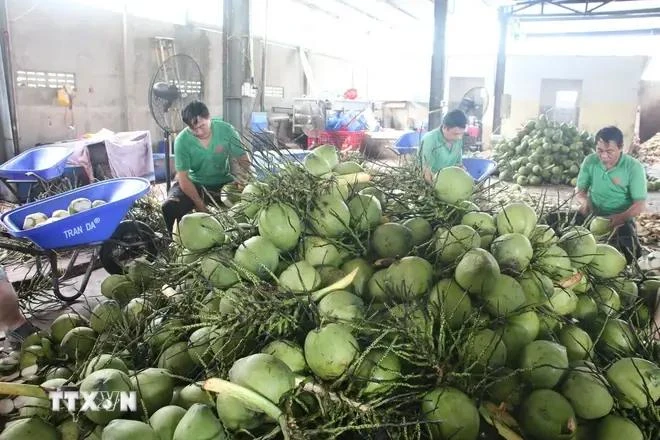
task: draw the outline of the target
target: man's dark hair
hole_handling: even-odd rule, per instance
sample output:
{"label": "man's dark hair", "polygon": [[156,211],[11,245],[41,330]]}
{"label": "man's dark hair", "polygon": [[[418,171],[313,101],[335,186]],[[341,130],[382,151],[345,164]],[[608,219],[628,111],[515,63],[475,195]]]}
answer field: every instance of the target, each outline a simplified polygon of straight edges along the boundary
{"label": "man's dark hair", "polygon": [[465,128],[467,124],[467,118],[465,114],[460,110],[456,109],[449,112],[444,116],[442,123],[443,126],[449,129],[457,127],[460,128]]}
{"label": "man's dark hair", "polygon": [[600,129],[596,135],[596,141],[601,140],[607,143],[612,141],[621,149],[623,146],[623,135],[622,131],[618,128],[614,126],[610,126]]}
{"label": "man's dark hair", "polygon": [[200,101],[193,101],[186,106],[182,111],[181,115],[184,123],[190,127],[193,127],[197,122],[199,118],[205,119],[209,118],[210,114],[208,107]]}

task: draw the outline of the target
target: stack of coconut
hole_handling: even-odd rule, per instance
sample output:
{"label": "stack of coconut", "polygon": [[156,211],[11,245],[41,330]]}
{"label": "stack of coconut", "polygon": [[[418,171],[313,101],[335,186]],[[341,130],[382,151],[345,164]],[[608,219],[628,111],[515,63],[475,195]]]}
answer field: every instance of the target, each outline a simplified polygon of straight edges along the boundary
{"label": "stack of coconut", "polygon": [[640,145],[635,155],[639,158],[641,162],[648,165],[652,165],[660,163],[660,132],[655,135],[647,141]]}
{"label": "stack of coconut", "polygon": [[[107,299],[93,310],[89,320],[71,314],[58,318],[49,331],[29,337],[22,349],[0,363],[4,371],[20,370],[23,386],[0,384],[9,421],[0,440],[76,438],[108,440],[131,439],[319,438],[390,438],[475,440],[479,438],[632,440],[659,439],[660,349],[652,342],[650,313],[660,281],[633,273],[618,250],[602,242],[610,231],[608,221],[600,217],[588,225],[553,231],[528,204],[515,202],[488,212],[473,203],[482,197],[471,176],[456,166],[442,170],[428,187],[402,169],[399,182],[409,178],[409,186],[386,187],[393,177],[367,173],[358,163],[340,162],[335,148],[326,146],[316,150],[304,163],[247,186],[229,215],[194,213],[183,218],[169,254],[154,262],[135,261],[126,275],[110,275],[101,288]],[[96,394],[100,407],[53,412],[43,391],[65,385]],[[137,391],[140,409],[130,413],[113,404],[111,391]]]}

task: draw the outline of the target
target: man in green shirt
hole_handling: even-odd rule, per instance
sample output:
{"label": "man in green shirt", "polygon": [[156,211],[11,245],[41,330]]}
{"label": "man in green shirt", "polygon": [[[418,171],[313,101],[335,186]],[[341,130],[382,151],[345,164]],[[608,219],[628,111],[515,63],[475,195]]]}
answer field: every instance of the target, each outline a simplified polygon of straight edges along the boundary
{"label": "man in green shirt", "polygon": [[211,119],[207,106],[201,102],[195,101],[187,105],[182,112],[182,118],[187,127],[177,135],[174,145],[174,152],[176,175],[176,181],[169,191],[168,196],[162,206],[162,210],[168,231],[172,232],[174,223],[190,212],[193,208],[200,212],[208,212],[207,205],[206,191],[216,193],[226,184],[236,181],[240,188],[245,182],[245,177],[249,171],[250,159],[242,145],[238,134],[233,126],[219,119]]}
{"label": "man in green shirt", "polygon": [[624,254],[629,264],[641,256],[641,247],[637,237],[634,219],[646,209],[647,188],[646,174],[643,165],[631,156],[623,153],[623,135],[620,129],[611,126],[601,129],[596,136],[596,152],[586,157],[581,167],[577,180],[576,197],[579,204],[579,212],[583,215],[592,214],[609,218],[611,227],[614,231],[610,243]]}
{"label": "man in green shirt", "polygon": [[444,116],[441,126],[428,132],[422,139],[420,150],[420,156],[423,174],[426,181],[432,182],[434,175],[439,171],[444,168],[452,166],[462,166],[463,138],[467,123],[466,115],[461,110],[452,110]]}

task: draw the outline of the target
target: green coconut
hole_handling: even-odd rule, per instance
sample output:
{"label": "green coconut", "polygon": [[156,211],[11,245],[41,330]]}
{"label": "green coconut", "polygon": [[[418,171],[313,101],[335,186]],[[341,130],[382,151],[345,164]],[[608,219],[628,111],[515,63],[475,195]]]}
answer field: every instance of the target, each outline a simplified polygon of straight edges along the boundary
{"label": "green coconut", "polygon": [[266,238],[259,236],[254,236],[241,243],[234,253],[234,262],[239,266],[262,279],[268,279],[276,269],[279,262],[280,252],[278,248]]}
{"label": "green coconut", "polygon": [[134,420],[117,419],[112,421],[103,429],[102,440],[118,440],[138,438],[141,440],[161,440],[155,431],[147,424],[143,422]]}
{"label": "green coconut", "polygon": [[321,284],[321,277],[317,269],[308,262],[304,260],[297,262],[290,265],[280,274],[279,279],[280,286],[295,293],[306,293],[316,290]]}
{"label": "green coconut", "polygon": [[537,306],[545,304],[554,292],[554,288],[552,280],[542,273],[532,270],[527,270],[518,280],[518,281],[524,292],[526,301],[525,306]]}
{"label": "green coconut", "polygon": [[594,293],[593,297],[597,304],[600,311],[606,315],[614,315],[620,311],[621,307],[621,301],[619,296],[615,290],[610,287],[601,285],[594,288]]}
{"label": "green coconut", "polygon": [[443,279],[434,286],[430,291],[429,302],[433,314],[437,317],[442,316],[451,329],[459,329],[473,312],[471,297],[452,279]]}
{"label": "green coconut", "polygon": [[502,340],[501,336],[492,330],[488,329],[483,329],[473,333],[466,342],[462,350],[460,355],[465,368],[472,370],[482,371],[486,369],[496,368],[504,366],[506,362],[507,350],[506,346]]}
{"label": "green coconut", "polygon": [[66,334],[75,327],[80,327],[85,326],[89,323],[82,317],[75,313],[65,313],[58,316],[52,323],[50,327],[50,336],[54,343],[61,343]]}
{"label": "green coconut", "polygon": [[572,314],[576,310],[579,297],[569,289],[555,287],[552,294],[548,300],[547,306],[552,312],[563,316]]}
{"label": "green coconut", "polygon": [[558,239],[554,230],[549,225],[543,224],[537,224],[534,228],[529,238],[534,248],[541,247],[547,247],[557,243]]}
{"label": "green coconut", "polygon": [[341,265],[342,261],[342,255],[338,248],[327,240],[321,237],[315,236],[308,236],[303,239],[300,250],[300,254],[302,258],[313,266],[318,266],[325,265],[337,267]]}
{"label": "green coconut", "polygon": [[593,260],[596,250],[596,240],[593,235],[593,234],[584,228],[573,228],[560,237],[558,245],[565,250],[571,261],[573,267],[580,268],[588,264]]}
{"label": "green coconut", "polygon": [[554,280],[561,280],[572,275],[574,270],[572,266],[571,260],[568,255],[563,249],[556,245],[552,245],[541,253],[540,253],[538,261],[538,267],[547,274]]}
{"label": "green coconut", "polygon": [[524,272],[527,268],[532,258],[533,252],[532,245],[529,239],[524,235],[517,233],[509,233],[498,236],[491,244],[491,252],[493,256],[497,261],[502,271],[509,271],[515,274]]}
{"label": "green coconut", "polygon": [[626,356],[633,355],[636,351],[638,344],[636,335],[631,325],[623,320],[617,319],[610,319],[605,324],[597,344],[597,348],[606,354],[617,356]]}
{"label": "green coconut", "polygon": [[142,290],[149,288],[155,279],[156,275],[153,265],[148,261],[146,257],[140,257],[133,260],[127,265],[126,270],[128,278],[137,286]]}
{"label": "green coconut", "polygon": [[599,440],[644,440],[645,436],[634,422],[627,418],[612,414],[605,417],[599,422],[596,431],[596,438]]}
{"label": "green coconut", "polygon": [[297,343],[286,340],[274,340],[263,348],[262,352],[273,356],[279,359],[285,363],[293,373],[303,373],[307,368],[307,364],[305,359],[303,350]]}
{"label": "green coconut", "polygon": [[110,299],[116,300],[121,305],[125,305],[129,300],[138,296],[140,292],[137,286],[125,275],[112,274],[104,279],[101,284],[101,291],[102,295]]}
{"label": "green coconut", "polygon": [[596,247],[592,261],[588,265],[590,272],[597,277],[607,279],[617,277],[625,268],[627,263],[625,257],[617,249],[610,245],[599,243]]}
{"label": "green coconut", "polygon": [[577,416],[583,419],[589,420],[598,419],[609,414],[614,406],[614,400],[607,389],[609,385],[604,377],[585,368],[578,368],[569,372],[566,377],[561,386],[561,393],[571,404]]}
{"label": "green coconut", "polygon": [[393,263],[387,270],[387,278],[390,285],[393,290],[398,297],[403,300],[410,300],[419,298],[426,294],[432,285],[433,271],[432,265],[426,260],[420,257],[414,256],[409,256],[401,259]]}
{"label": "green coconut", "polygon": [[551,389],[559,383],[569,366],[567,352],[565,347],[555,342],[543,340],[536,340],[526,345],[521,351],[519,367],[525,370],[524,374],[526,379],[534,389],[545,388]]}
{"label": "green coconut", "polygon": [[518,362],[518,358],[521,351],[524,347],[536,339],[540,330],[540,322],[537,313],[530,311],[525,312],[510,316],[506,320],[506,322],[499,332],[504,343],[507,349],[507,364],[511,366],[516,366]]}
{"label": "green coconut", "polygon": [[178,405],[186,409],[188,409],[198,403],[213,406],[214,403],[211,394],[202,388],[200,384],[196,383],[191,383],[180,389],[178,395]]}
{"label": "green coconut", "polygon": [[477,440],[480,430],[480,419],[479,412],[474,402],[466,394],[455,388],[449,387],[440,387],[434,389],[423,396],[421,404],[421,409],[424,419],[430,422],[428,426],[433,434],[433,438],[438,439],[465,440]]}
{"label": "green coconut", "polygon": [[225,393],[219,393],[216,399],[216,408],[218,416],[224,427],[232,431],[247,430],[252,430],[259,427],[266,422],[271,420],[264,414],[260,408],[236,397],[231,394]]}
{"label": "green coconut", "polygon": [[332,171],[337,174],[342,175],[364,172],[364,168],[358,163],[354,161],[347,161],[343,162],[339,162],[334,166]]}
{"label": "green coconut", "polygon": [[184,322],[180,319],[177,318],[171,319],[160,316],[153,319],[148,325],[146,331],[146,342],[156,351],[160,351],[161,348],[168,346],[176,342],[180,339]]}
{"label": "green coconut", "polygon": [[523,290],[519,283],[513,278],[507,275],[500,274],[487,292],[482,295],[486,306],[486,310],[493,316],[500,317],[504,317],[518,310],[524,306],[526,302],[526,298]]}
{"label": "green coconut", "polygon": [[369,280],[374,272],[372,265],[367,261],[361,258],[356,258],[345,262],[341,267],[341,270],[346,274],[352,273],[354,270],[358,270],[352,283],[352,291],[359,296],[365,295]]}
{"label": "green coconut", "polygon": [[303,229],[303,225],[296,211],[291,207],[282,203],[277,203],[267,207],[260,212],[258,220],[258,226],[259,234],[271,242],[279,249],[283,251],[287,251],[292,249],[297,245]]}
{"label": "green coconut", "polygon": [[319,266],[314,269],[319,273],[320,279],[320,283],[319,287],[325,287],[333,284],[338,281],[342,280],[348,274],[341,269],[331,266]]}
{"label": "green coconut", "polygon": [[87,359],[95,344],[97,335],[91,328],[81,326],[72,329],[66,333],[60,345],[63,352],[72,360],[82,360]]}
{"label": "green coconut", "polygon": [[574,411],[569,401],[559,393],[548,389],[541,389],[533,391],[521,404],[521,413],[519,419],[524,432],[535,439],[542,440],[571,440],[573,437],[577,428],[577,422]]}
{"label": "green coconut", "polygon": [[85,365],[83,377],[89,376],[92,372],[100,370],[109,368],[119,370],[128,373],[128,368],[123,360],[116,356],[111,355],[107,354],[100,354],[89,359]]}
{"label": "green coconut", "polygon": [[573,313],[572,312],[572,316],[583,322],[590,322],[594,320],[598,315],[598,306],[594,299],[588,296],[584,295],[579,295],[576,307]]}
{"label": "green coconut", "polygon": [[222,261],[219,256],[213,255],[207,255],[200,260],[200,269],[203,276],[210,281],[213,286],[220,289],[230,287],[239,281],[239,277],[236,271],[228,267]]}
{"label": "green coconut", "polygon": [[349,201],[348,206],[351,218],[351,222],[357,231],[366,231],[371,230],[379,225],[382,217],[382,208],[380,202],[376,197],[369,195],[362,195],[358,194]]}
{"label": "green coconut", "polygon": [[187,349],[187,342],[177,342],[165,349],[158,358],[157,367],[166,369],[177,375],[184,376],[191,373],[190,372],[194,369],[195,365]]}
{"label": "green coconut", "polygon": [[95,332],[99,334],[103,333],[106,329],[111,328],[121,321],[122,317],[121,309],[119,303],[113,300],[104,300],[93,308],[89,320],[90,326]]}
{"label": "green coconut", "polygon": [[481,241],[478,233],[472,228],[466,225],[457,225],[447,229],[441,228],[436,231],[435,236],[435,249],[439,256],[439,260],[443,263],[450,263],[455,261],[471,249],[479,248]]}
{"label": "green coconut", "polygon": [[283,396],[295,387],[294,375],[290,368],[283,361],[272,355],[264,353],[257,353],[237,360],[230,369],[228,375],[230,381],[256,392],[267,398],[272,402],[277,404]]}
{"label": "green coconut", "polygon": [[453,166],[441,169],[436,175],[434,181],[434,191],[439,200],[451,204],[456,204],[461,201],[468,200],[471,196],[474,190],[475,182],[471,175],[461,167]]}
{"label": "green coconut", "polygon": [[[102,392],[125,392],[134,391],[129,376],[122,371],[114,369],[103,369],[93,372],[82,380],[79,388],[81,392],[90,393],[96,392],[97,396],[94,402],[99,406],[103,398]],[[85,411],[85,415],[88,419],[97,424],[102,425],[108,424],[111,420],[118,419],[121,415],[121,407],[117,403],[113,408],[109,409],[103,407],[98,409],[94,408],[90,408]]]}
{"label": "green coconut", "polygon": [[367,285],[366,296],[367,299],[372,302],[382,304],[388,301],[393,294],[391,291],[392,290],[388,279],[388,272],[385,268],[374,273],[370,278]]}
{"label": "green coconut", "polygon": [[179,422],[173,434],[172,440],[188,440],[192,439],[207,440],[224,440],[229,438],[225,431],[223,426],[209,406],[202,404],[195,404],[188,409],[186,413]]}
{"label": "green coconut", "polygon": [[626,357],[618,360],[612,364],[606,372],[606,376],[609,383],[613,386],[622,405],[626,408],[645,408],[660,399],[660,367],[654,363],[648,360],[636,357]]}
{"label": "green coconut", "polygon": [[575,325],[570,324],[562,328],[559,333],[559,342],[566,347],[568,360],[573,361],[585,359],[592,353],[593,345],[593,341],[587,332]]}
{"label": "green coconut", "polygon": [[182,245],[187,249],[193,251],[200,251],[212,248],[212,247],[224,244],[226,237],[224,229],[218,220],[209,213],[201,212],[195,212],[184,215],[178,225],[178,232]]}
{"label": "green coconut", "polygon": [[131,378],[131,382],[132,388],[138,392],[138,396],[148,415],[154,414],[157,410],[169,404],[172,399],[174,384],[174,380],[167,370],[159,368],[147,368]]}
{"label": "green coconut", "polygon": [[461,224],[472,227],[476,231],[477,231],[481,238],[481,247],[485,248],[490,244],[496,232],[496,226],[493,216],[485,212],[472,211],[474,212],[469,212],[462,217]]}
{"label": "green coconut", "polygon": [[396,380],[400,379],[402,366],[399,357],[393,353],[382,349],[375,349],[368,352],[360,364],[356,371],[356,377],[363,385],[361,392],[363,396],[370,397],[385,394],[393,388]]}
{"label": "green coconut", "polygon": [[317,329],[310,331],[305,338],[304,349],[305,357],[309,367],[315,375],[324,380],[332,380],[341,377],[347,370],[358,354],[359,346],[357,340],[346,327],[340,324],[332,323]]}
{"label": "green coconut", "polygon": [[32,438],[36,438],[40,440],[60,440],[60,437],[55,427],[51,424],[38,417],[20,419],[9,425],[9,423],[0,434],[0,440],[28,440]]}
{"label": "green coconut", "polygon": [[188,353],[195,364],[204,367],[212,360],[213,353],[210,347],[211,339],[214,328],[211,326],[206,326],[197,329],[192,333],[190,335],[188,339]]}
{"label": "green coconut", "polygon": [[186,409],[173,405],[168,405],[159,409],[150,416],[149,423],[158,436],[160,440],[172,440],[176,427],[186,413]]}
{"label": "green coconut", "polygon": [[321,177],[330,174],[332,170],[332,166],[320,155],[312,153],[306,155],[303,161],[303,164],[306,170],[316,177]]}
{"label": "green coconut", "polygon": [[506,403],[516,406],[520,404],[523,386],[520,379],[519,374],[508,368],[505,368],[498,372],[497,376],[492,382],[487,385],[486,390],[490,398],[495,404]]}
{"label": "green coconut", "polygon": [[323,318],[330,320],[349,322],[356,321],[363,319],[365,314],[365,308],[363,300],[359,297],[347,291],[341,290],[328,293],[319,303],[318,306],[319,315]]}
{"label": "green coconut", "polygon": [[471,249],[465,253],[460,260],[455,270],[454,275],[456,282],[464,289],[473,294],[482,294],[492,288],[494,284],[500,276],[500,269],[498,263],[492,255],[483,249],[478,248],[476,249]]}
{"label": "green coconut", "polygon": [[249,218],[254,219],[259,212],[259,204],[261,197],[263,194],[263,189],[266,185],[260,182],[250,183],[245,186],[240,197],[241,201],[232,207],[232,211],[236,207],[235,211],[240,212]]}
{"label": "green coconut", "polygon": [[421,217],[414,217],[406,220],[401,224],[409,229],[412,234],[413,246],[420,246],[424,244],[429,241],[433,234],[433,230],[431,224],[425,218]]}
{"label": "green coconut", "polygon": [[374,231],[371,237],[372,246],[377,255],[381,258],[399,258],[407,256],[413,248],[413,240],[412,231],[401,224],[391,222],[387,222],[377,227]]}
{"label": "green coconut", "polygon": [[350,224],[351,216],[350,210],[342,198],[331,194],[327,194],[320,197],[316,200],[313,208],[309,214],[309,219],[311,227],[321,236],[327,238],[333,238],[338,237],[347,232]]}
{"label": "green coconut", "polygon": [[589,224],[589,230],[597,237],[604,237],[612,232],[611,223],[609,219],[602,217],[597,216],[593,218]]}
{"label": "green coconut", "polygon": [[125,316],[128,323],[133,326],[137,326],[144,322],[145,319],[151,314],[153,310],[153,306],[147,299],[143,298],[134,298],[128,302],[128,304],[124,307],[122,311]]}
{"label": "green coconut", "polygon": [[505,205],[495,216],[495,220],[498,232],[501,235],[508,233],[518,233],[528,237],[532,234],[537,224],[537,216],[534,210],[527,204],[519,202],[515,202]]}

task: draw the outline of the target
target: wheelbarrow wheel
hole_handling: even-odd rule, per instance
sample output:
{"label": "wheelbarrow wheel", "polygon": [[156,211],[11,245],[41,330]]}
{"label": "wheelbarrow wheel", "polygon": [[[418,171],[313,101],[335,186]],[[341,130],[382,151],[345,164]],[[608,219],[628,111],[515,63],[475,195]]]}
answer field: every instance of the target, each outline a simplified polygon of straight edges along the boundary
{"label": "wheelbarrow wheel", "polygon": [[105,270],[111,274],[125,274],[125,264],[139,257],[145,256],[149,259],[153,259],[157,253],[156,235],[152,229],[144,223],[136,220],[125,220],[120,223],[109,240],[103,242],[100,251],[99,258]]}

